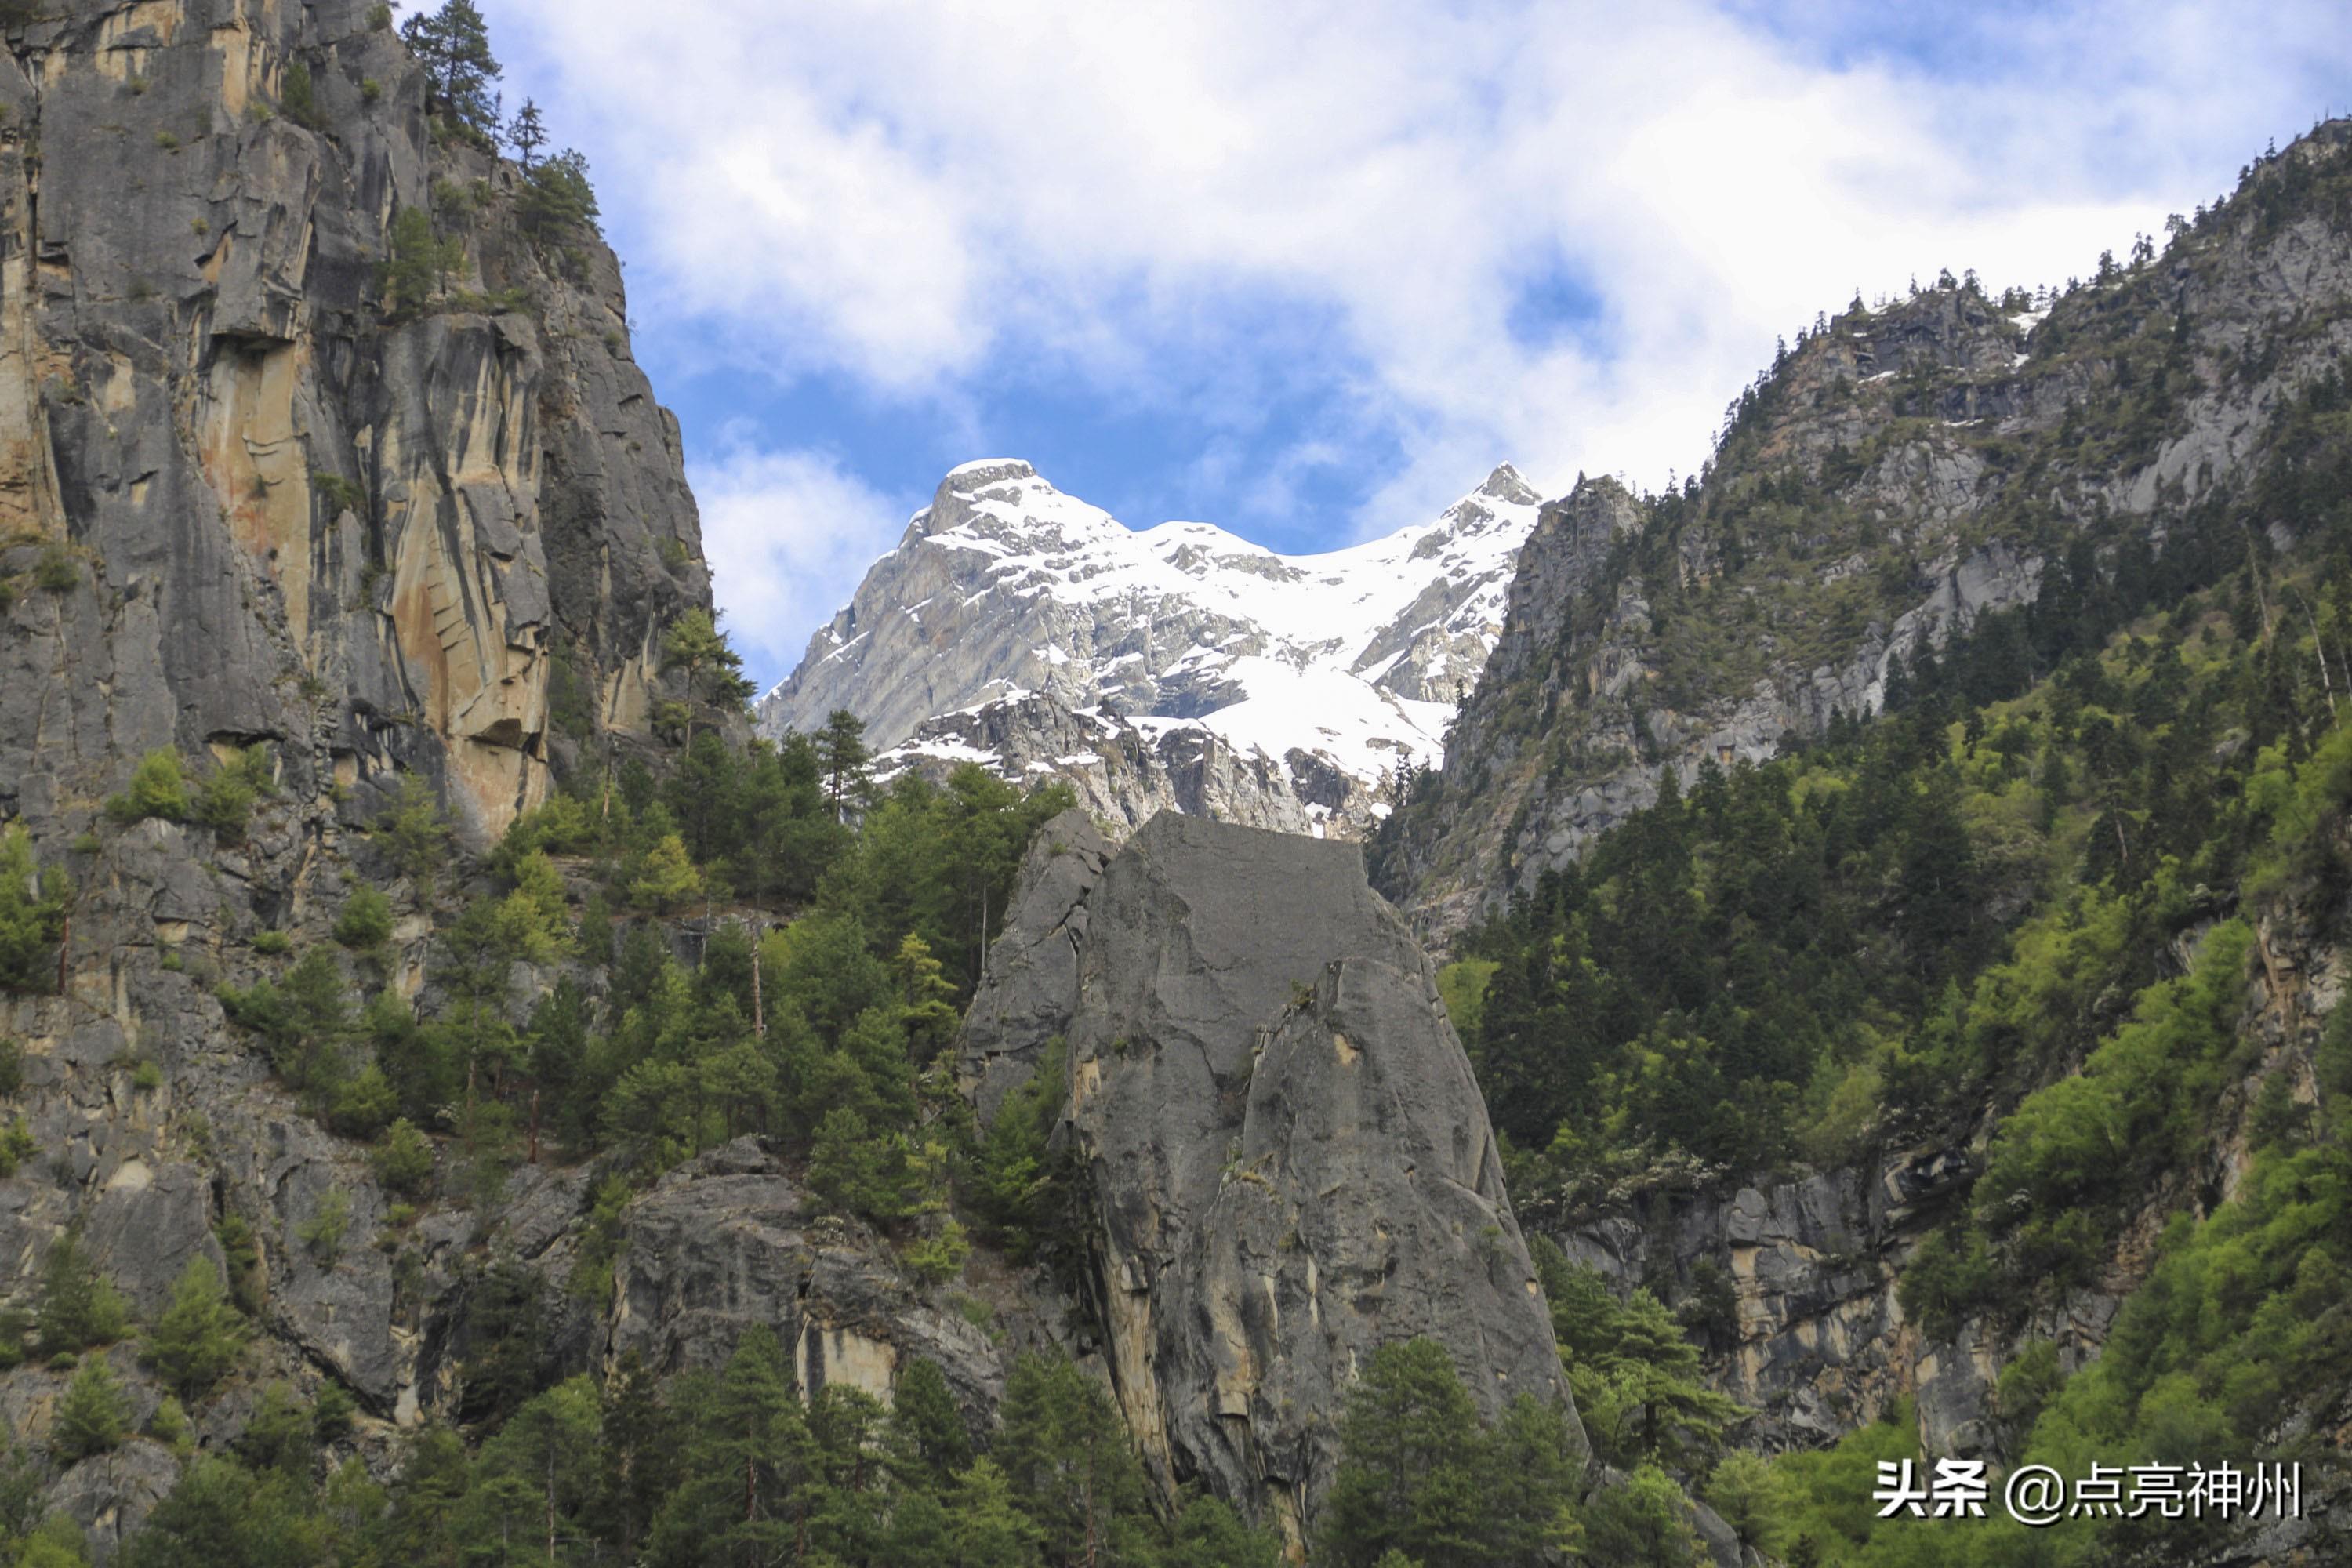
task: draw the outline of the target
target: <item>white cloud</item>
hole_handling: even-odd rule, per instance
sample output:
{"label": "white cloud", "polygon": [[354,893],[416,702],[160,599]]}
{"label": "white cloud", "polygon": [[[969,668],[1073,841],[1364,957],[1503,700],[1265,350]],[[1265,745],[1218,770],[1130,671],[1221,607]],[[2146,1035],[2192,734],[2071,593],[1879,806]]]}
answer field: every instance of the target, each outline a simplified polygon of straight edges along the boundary
{"label": "white cloud", "polygon": [[[1507,456],[1532,472],[1626,471],[1649,483],[1700,462],[1723,406],[1787,334],[1847,299],[1973,265],[1992,283],[2056,281],[2223,186],[2267,135],[2287,136],[2326,106],[2316,84],[2352,82],[2352,43],[2336,6],[2102,3],[1955,21],[1949,80],[1912,63],[1843,58],[1820,40],[1867,12],[1831,0],[1794,0],[1772,26],[1691,0],[1623,5],[1051,0],[1018,5],[668,0],[658,19],[626,0],[493,0],[502,41],[525,40],[530,79],[590,146],[646,311],[658,326],[713,328],[757,372],[840,374],[875,396],[934,405],[984,435],[989,368],[1006,360],[1132,407],[1169,395],[1156,369],[1184,350],[1230,346],[1237,311],[1287,302],[1325,338],[1280,345],[1327,365],[1363,430],[1394,435],[1406,456],[1357,521],[1367,531],[1428,516]],[[1554,257],[1591,285],[1603,310],[1592,331],[1527,345],[1506,329],[1519,287]],[[1287,504],[1287,476],[1327,458],[1319,446],[1243,483],[1248,509]]]}
{"label": "white cloud", "polygon": [[762,688],[789,672],[803,652],[802,640],[848,598],[873,559],[894,545],[914,507],[880,494],[826,453],[804,449],[770,450],[755,446],[747,431],[732,430],[718,461],[691,465],[688,475],[699,504],[705,552],[714,567],[714,592],[732,639]]}

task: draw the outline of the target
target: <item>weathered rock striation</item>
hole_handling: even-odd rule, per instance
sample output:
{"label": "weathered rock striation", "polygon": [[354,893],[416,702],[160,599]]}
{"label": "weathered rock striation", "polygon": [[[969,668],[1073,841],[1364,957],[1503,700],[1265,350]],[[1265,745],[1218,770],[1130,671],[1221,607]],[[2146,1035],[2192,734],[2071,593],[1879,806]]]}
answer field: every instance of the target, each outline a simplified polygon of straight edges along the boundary
{"label": "weathered rock striation", "polygon": [[1195,1478],[1297,1535],[1333,1478],[1337,1413],[1353,1372],[1379,1343],[1427,1333],[1446,1346],[1489,1415],[1517,1392],[1566,1403],[1556,1343],[1507,1194],[1484,1104],[1436,994],[1433,972],[1396,914],[1368,888],[1356,847],[1161,814],[1107,860],[1089,826],[1072,812],[1041,834],[963,1038],[961,1068],[985,1116],[1063,1039],[1069,1076],[1065,1130],[1088,1185],[1086,1292],[1119,1400],[1162,1486]]}
{"label": "weathered rock striation", "polygon": [[[386,1429],[460,1398],[454,1362],[478,1259],[472,1219],[428,1215],[393,1254],[373,1245],[392,1204],[358,1144],[332,1136],[274,1082],[251,1040],[226,1027],[215,988],[267,973],[251,943],[264,931],[321,944],[351,880],[394,881],[352,827],[375,821],[400,773],[429,780],[462,834],[478,845],[545,795],[553,770],[584,752],[616,758],[650,741],[663,627],[710,598],[675,425],[629,357],[619,263],[589,229],[533,233],[518,216],[519,169],[428,128],[424,74],[362,0],[84,1],[11,11],[0,70],[0,815],[76,887],[55,994],[0,994],[0,1036],[22,1045],[23,1083],[8,1099],[42,1152],[0,1185],[0,1298],[24,1304],[56,1239],[71,1227],[142,1315],[158,1311],[188,1258],[222,1256],[215,1227],[233,1217],[255,1234],[262,1304],[248,1377],[196,1413],[200,1446],[231,1441],[270,1378],[310,1391],[331,1377],[361,1401],[360,1447],[380,1456]],[[232,747],[266,746],[274,788],[240,831],[156,819],[118,827],[101,808],[149,752],[175,752],[199,782]],[[139,1437],[57,1478],[50,1496],[109,1553],[169,1486],[179,1461]],[[445,290],[422,309],[394,311],[381,278],[396,215],[425,210],[456,249]],[[581,1210],[585,1188],[525,1172],[493,1234],[528,1260]],[[0,1376],[0,1413],[37,1443],[64,1374],[28,1365]],[[432,921],[431,899],[404,883],[390,972],[413,991]],[[158,1392],[127,1344],[111,1352],[142,1420]],[[306,1244],[303,1226],[341,1204],[349,1243]],[[584,1356],[585,1338],[558,1303],[551,1358]]]}

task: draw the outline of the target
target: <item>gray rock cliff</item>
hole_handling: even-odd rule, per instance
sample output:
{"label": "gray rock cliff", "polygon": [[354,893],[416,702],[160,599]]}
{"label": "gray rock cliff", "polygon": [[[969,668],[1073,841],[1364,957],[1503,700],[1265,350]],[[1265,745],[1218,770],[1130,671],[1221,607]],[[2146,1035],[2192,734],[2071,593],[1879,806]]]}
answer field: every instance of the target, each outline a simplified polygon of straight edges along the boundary
{"label": "gray rock cliff", "polygon": [[1508,1199],[1483,1102],[1437,996],[1433,970],[1396,915],[1367,887],[1355,847],[1231,826],[1170,813],[1156,817],[1107,861],[1086,825],[1069,814],[1042,834],[961,1045],[963,1073],[985,1114],[1034,1068],[1050,1037],[1067,1042],[1066,1132],[1089,1188],[1085,1290],[1119,1401],[1162,1485],[1197,1478],[1297,1537],[1333,1478],[1337,1413],[1354,1372],[1380,1343],[1427,1334],[1447,1346],[1481,1407],[1491,1415],[1516,1392],[1568,1401],[1549,1319]]}

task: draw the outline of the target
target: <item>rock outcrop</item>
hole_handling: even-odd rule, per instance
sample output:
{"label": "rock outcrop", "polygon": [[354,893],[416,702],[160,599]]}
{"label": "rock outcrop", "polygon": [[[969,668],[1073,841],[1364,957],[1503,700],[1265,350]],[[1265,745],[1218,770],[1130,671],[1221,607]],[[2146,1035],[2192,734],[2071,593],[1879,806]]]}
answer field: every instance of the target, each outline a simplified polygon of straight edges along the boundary
{"label": "rock outcrop", "polygon": [[1003,1391],[1004,1363],[991,1335],[915,1286],[886,1244],[856,1222],[824,1215],[777,1159],[747,1137],[672,1172],[628,1210],[605,1353],[615,1362],[632,1355],[656,1374],[722,1364],[749,1327],[767,1325],[791,1352],[804,1392],[843,1383],[887,1403],[904,1363],[920,1358],[938,1364],[975,1430],[985,1430]]}
{"label": "rock outcrop", "polygon": [[1566,1403],[1558,1352],[1503,1181],[1483,1102],[1437,996],[1433,970],[1394,912],[1368,888],[1355,847],[1221,825],[1170,813],[1156,817],[1107,861],[1088,826],[1068,814],[1040,837],[962,1041],[962,1070],[985,1116],[1062,1038],[1069,1074],[1065,1129],[1088,1187],[1086,1289],[1118,1398],[1163,1486],[1195,1478],[1297,1536],[1333,1477],[1337,1414],[1350,1377],[1379,1343],[1427,1333],[1445,1345],[1489,1415],[1517,1392]]}

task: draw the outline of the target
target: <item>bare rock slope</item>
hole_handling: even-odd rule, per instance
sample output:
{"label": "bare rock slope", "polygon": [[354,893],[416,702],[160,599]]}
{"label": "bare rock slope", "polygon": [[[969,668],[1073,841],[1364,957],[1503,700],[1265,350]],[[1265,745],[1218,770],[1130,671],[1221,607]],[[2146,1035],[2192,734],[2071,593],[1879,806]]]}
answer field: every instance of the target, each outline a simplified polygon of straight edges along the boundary
{"label": "bare rock slope", "polygon": [[1366,884],[1357,847],[1161,814],[1111,856],[1079,813],[1064,814],[1040,837],[961,1046],[963,1073],[985,1115],[1044,1061],[1067,1063],[1065,1132],[1081,1161],[1087,1190],[1085,1290],[1120,1403],[1163,1485],[1195,1478],[1297,1534],[1334,1478],[1337,1414],[1354,1372],[1380,1343],[1427,1334],[1445,1346],[1488,1415],[1517,1393],[1568,1402],[1548,1315],[1510,1206],[1483,1101],[1438,997],[1433,969],[1395,913]]}

